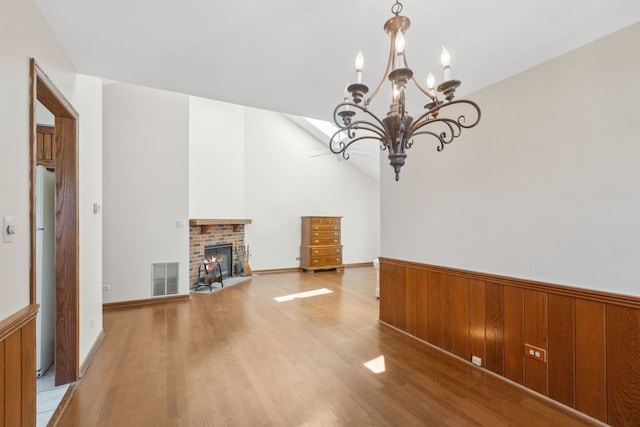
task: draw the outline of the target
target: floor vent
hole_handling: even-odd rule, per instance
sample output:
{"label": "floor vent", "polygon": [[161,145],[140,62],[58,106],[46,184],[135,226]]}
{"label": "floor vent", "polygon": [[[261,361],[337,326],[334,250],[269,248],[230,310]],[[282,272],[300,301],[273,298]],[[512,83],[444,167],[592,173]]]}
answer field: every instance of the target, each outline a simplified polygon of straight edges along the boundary
{"label": "floor vent", "polygon": [[152,263],[152,297],[158,296],[173,295],[178,294],[178,281],[179,263],[175,262],[171,263]]}

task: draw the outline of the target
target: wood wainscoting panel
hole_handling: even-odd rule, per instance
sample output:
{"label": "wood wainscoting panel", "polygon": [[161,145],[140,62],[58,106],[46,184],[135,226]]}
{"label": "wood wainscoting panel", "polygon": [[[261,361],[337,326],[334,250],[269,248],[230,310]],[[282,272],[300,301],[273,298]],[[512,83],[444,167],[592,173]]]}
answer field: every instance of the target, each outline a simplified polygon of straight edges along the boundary
{"label": "wood wainscoting panel", "polygon": [[0,322],[0,426],[32,426],[36,424],[36,376],[35,335],[36,327],[35,322],[38,306],[34,304],[24,308],[8,318]]}
{"label": "wood wainscoting panel", "polygon": [[5,386],[6,382],[5,375],[5,368],[6,364],[5,355],[5,340],[0,340],[0,425],[3,425],[5,418]]}
{"label": "wood wainscoting panel", "polygon": [[432,344],[438,347],[441,347],[441,343],[440,336],[441,332],[440,325],[440,276],[438,273],[428,272],[427,277],[427,298],[428,328],[427,341]]}
{"label": "wood wainscoting panel", "polygon": [[21,354],[22,346],[21,333],[17,332],[6,338],[5,343],[5,399],[4,403],[5,409],[5,419],[3,420],[6,426],[21,425],[22,409],[21,401],[22,393],[22,376]]}
{"label": "wood wainscoting panel", "polygon": [[414,336],[417,336],[417,312],[419,311],[417,308],[417,289],[419,285],[417,282],[418,278],[415,270],[406,271],[405,304],[405,314],[406,332]]}
{"label": "wood wainscoting panel", "polygon": [[606,356],[605,333],[605,303],[579,299],[575,300],[575,369],[576,409],[600,420],[606,420]]}
{"label": "wood wainscoting panel", "polygon": [[453,352],[454,344],[453,336],[454,312],[454,307],[453,279],[452,275],[442,274],[439,279],[440,301],[439,309],[440,307],[440,344],[442,349],[448,352]]}
{"label": "wood wainscoting panel", "polygon": [[575,317],[574,298],[560,295],[548,294],[548,362],[549,397],[571,407],[575,407]]}
{"label": "wood wainscoting panel", "polygon": [[36,370],[36,321],[31,321],[24,326],[21,330],[21,354],[22,370],[21,374],[22,378],[22,397],[21,395],[23,425],[31,425],[35,424],[37,411],[36,404],[36,378],[35,374]]}
{"label": "wood wainscoting panel", "polygon": [[[640,298],[597,291],[398,260],[380,258],[381,284],[380,319],[443,350],[469,361],[474,356],[481,358],[483,367],[521,385],[592,417],[615,426],[640,426]],[[524,355],[525,343],[546,351],[546,360],[540,360]]]}
{"label": "wood wainscoting panel", "polygon": [[469,347],[469,288],[468,279],[454,275],[453,280],[453,299],[454,303],[453,312],[453,353],[467,361],[471,359]]}
{"label": "wood wainscoting panel", "polygon": [[416,336],[424,341],[428,341],[428,303],[427,280],[427,272],[423,270],[413,269],[407,269],[407,276],[410,274],[414,275],[416,283]]}
{"label": "wood wainscoting panel", "polygon": [[[525,337],[525,343],[547,350],[547,334],[548,330],[547,301],[548,295],[544,292],[529,290],[525,290],[525,300],[524,309],[525,323],[524,327]],[[529,357],[525,357],[525,386],[544,395],[548,395],[548,376],[547,363]]]}
{"label": "wood wainscoting panel", "polygon": [[504,318],[504,373],[505,377],[524,386],[524,360],[522,355],[524,347],[524,290],[520,288],[509,286],[505,286],[503,290]]}
{"label": "wood wainscoting panel", "polygon": [[504,375],[504,342],[503,337],[504,333],[503,314],[503,286],[491,282],[485,284],[485,348],[486,368],[500,375]]}
{"label": "wood wainscoting panel", "polygon": [[640,426],[640,310],[609,305],[606,309],[607,387],[608,406],[607,411],[608,417],[607,422],[613,425]]}
{"label": "wood wainscoting panel", "polygon": [[485,282],[480,280],[470,279],[469,284],[469,335],[471,356],[481,357],[484,367],[486,358],[485,353]]}

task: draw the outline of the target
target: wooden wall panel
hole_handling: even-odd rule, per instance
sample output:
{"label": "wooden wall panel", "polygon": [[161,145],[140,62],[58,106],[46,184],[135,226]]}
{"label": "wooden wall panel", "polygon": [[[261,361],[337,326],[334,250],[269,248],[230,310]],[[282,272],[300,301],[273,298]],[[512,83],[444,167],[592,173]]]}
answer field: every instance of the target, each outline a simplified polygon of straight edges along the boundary
{"label": "wooden wall panel", "polygon": [[606,309],[606,345],[607,351],[606,355],[607,371],[607,405],[608,423],[613,425],[636,426],[640,425],[640,362],[640,310],[624,307],[608,305]]}
{"label": "wooden wall panel", "polygon": [[406,268],[402,266],[397,266],[395,272],[395,280],[396,280],[394,288],[394,313],[395,325],[400,329],[406,331],[407,319],[405,311],[406,309]]}
{"label": "wooden wall panel", "polygon": [[429,272],[427,278],[427,287],[428,319],[428,326],[427,341],[432,344],[439,347],[441,346],[440,329],[440,274]]}
{"label": "wooden wall panel", "polygon": [[606,370],[605,355],[605,304],[581,299],[575,299],[575,378],[576,400],[575,409],[587,414],[602,421],[606,420],[606,381],[605,374]]}
{"label": "wooden wall panel", "polygon": [[523,354],[524,344],[524,293],[523,289],[511,286],[505,286],[503,290],[504,315],[504,373],[505,377],[520,384],[524,384],[524,358]]}
{"label": "wooden wall panel", "polygon": [[412,335],[416,336],[417,332],[417,290],[418,284],[417,270],[412,268],[406,268],[405,271],[406,276],[405,305],[405,316],[406,332]]}
{"label": "wooden wall panel", "polygon": [[450,275],[442,274],[439,281],[440,291],[440,344],[441,348],[449,352],[453,352],[454,343],[453,342],[453,318],[454,312],[453,307],[454,303],[453,284],[453,277]]}
{"label": "wooden wall panel", "polygon": [[379,267],[380,283],[380,288],[379,311],[380,311],[379,318],[383,321],[393,325],[393,316],[392,312],[393,308],[393,301],[394,299],[392,294],[393,290],[395,276],[393,274],[397,266],[385,263],[381,263]]}
{"label": "wooden wall panel", "polygon": [[575,337],[574,298],[559,295],[549,294],[548,299],[548,363],[549,397],[571,407],[575,407]]}
{"label": "wooden wall panel", "polygon": [[503,286],[489,282],[485,284],[485,348],[486,368],[500,375],[504,375],[504,352],[503,329]]}
{"label": "wooden wall panel", "polygon": [[35,340],[35,317],[37,313],[38,306],[34,304],[24,308],[8,318],[0,321],[0,426],[4,427],[13,426],[31,426],[36,425]]}
{"label": "wooden wall panel", "polygon": [[22,423],[23,426],[32,426],[36,425],[36,378],[35,374],[36,370],[36,323],[32,320],[21,329],[21,366],[22,370],[21,375],[22,382],[21,387]]}
{"label": "wooden wall panel", "polygon": [[22,344],[21,335],[19,331],[9,336],[5,341],[5,426],[21,426],[21,412],[22,406],[21,402],[22,374],[21,356]]}
{"label": "wooden wall panel", "polygon": [[[525,343],[533,345],[540,348],[547,349],[547,336],[548,328],[547,305],[547,293],[530,290],[525,290],[524,297],[524,319],[525,317],[524,331]],[[548,395],[547,364],[531,358],[525,357],[525,386],[544,395]]]}
{"label": "wooden wall panel", "polygon": [[485,356],[485,283],[482,281],[471,279],[469,281],[469,315],[470,347],[471,357],[476,356],[481,358],[484,366],[486,357]]}
{"label": "wooden wall panel", "polygon": [[5,363],[5,341],[1,339],[0,344],[0,425],[4,425],[5,415],[5,370],[7,365]]}
{"label": "wooden wall panel", "polygon": [[453,311],[453,353],[467,361],[471,360],[469,348],[469,288],[468,279],[454,275],[453,282],[453,300],[454,304]]}
{"label": "wooden wall panel", "polygon": [[417,309],[416,318],[416,336],[422,340],[427,341],[428,333],[428,304],[427,281],[427,272],[421,269],[411,269],[416,276],[416,281],[417,285],[416,292],[416,311]]}
{"label": "wooden wall panel", "polygon": [[[482,358],[484,367],[524,386],[593,417],[615,426],[640,426],[640,298],[473,272],[381,258],[381,272],[392,271],[381,275],[381,291],[389,286],[385,281],[398,281],[397,292],[381,297],[381,320],[388,318],[385,309],[390,303],[383,301],[389,297],[394,301],[393,310],[397,311],[409,329],[413,329],[413,318],[415,323],[416,336],[467,360],[474,356]],[[523,356],[525,343],[547,350],[547,363]]]}

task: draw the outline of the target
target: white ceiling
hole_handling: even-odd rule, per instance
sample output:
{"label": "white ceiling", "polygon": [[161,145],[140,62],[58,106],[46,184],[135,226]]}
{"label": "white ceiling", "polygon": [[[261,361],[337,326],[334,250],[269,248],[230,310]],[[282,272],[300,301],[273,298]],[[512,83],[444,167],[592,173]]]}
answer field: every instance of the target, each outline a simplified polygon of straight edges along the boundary
{"label": "white ceiling", "polygon": [[[365,54],[364,82],[373,89],[382,77],[390,44],[382,26],[391,15],[392,0],[314,0],[227,1],[213,0],[34,0],[78,72],[95,76],[292,114],[330,120],[335,104],[341,100],[345,83],[355,78],[353,63],[359,49]],[[542,0],[532,1],[496,0],[405,0],[403,14],[411,19],[412,25],[406,36],[407,58],[417,77],[424,82],[430,69],[440,78],[439,53],[443,44],[451,52],[453,77],[462,80],[461,94],[477,90],[636,22],[640,21],[640,0]],[[385,99],[378,99],[381,112],[389,106]]]}

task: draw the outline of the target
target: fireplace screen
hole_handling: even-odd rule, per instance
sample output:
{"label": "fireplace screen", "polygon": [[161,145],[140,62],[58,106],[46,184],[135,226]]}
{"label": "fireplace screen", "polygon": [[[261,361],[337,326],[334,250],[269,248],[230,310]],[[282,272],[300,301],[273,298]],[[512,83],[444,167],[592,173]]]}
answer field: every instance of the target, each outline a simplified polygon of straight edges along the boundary
{"label": "fireplace screen", "polygon": [[206,246],[204,249],[205,263],[217,262],[220,266],[222,278],[231,277],[232,275],[232,244],[218,244],[220,245]]}

